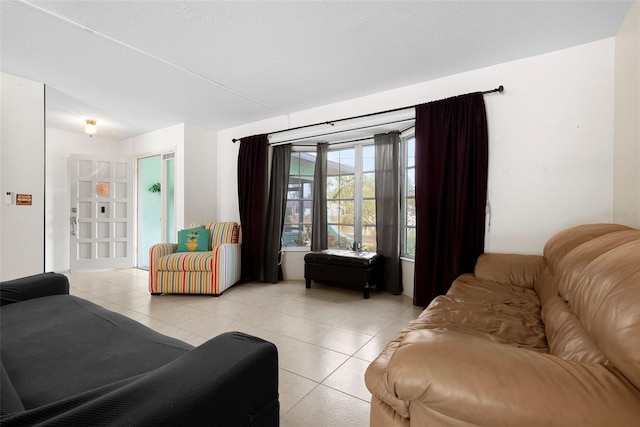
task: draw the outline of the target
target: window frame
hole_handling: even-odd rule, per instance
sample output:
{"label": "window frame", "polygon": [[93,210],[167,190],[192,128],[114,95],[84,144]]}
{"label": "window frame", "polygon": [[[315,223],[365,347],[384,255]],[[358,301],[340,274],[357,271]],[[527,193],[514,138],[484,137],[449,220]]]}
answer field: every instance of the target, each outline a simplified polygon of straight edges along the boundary
{"label": "window frame", "polygon": [[[299,189],[299,198],[293,199],[286,198],[285,205],[292,201],[297,202],[303,209],[305,201],[311,201],[311,222],[304,222],[304,212],[302,211],[299,216],[300,221],[296,223],[302,227],[308,226],[310,230],[313,224],[312,220],[313,216],[313,187],[315,183],[313,174],[309,175],[301,175],[299,168],[297,178],[312,176],[311,186],[311,198],[305,198],[303,188],[301,185]],[[309,245],[295,246],[288,246],[287,247],[283,237],[282,246],[282,250],[285,252],[307,252],[311,250],[310,243]],[[298,155],[305,152],[316,154],[316,150],[315,147],[296,147],[292,147],[291,156]],[[289,180],[292,178],[289,172]]]}
{"label": "window frame", "polygon": [[408,196],[408,170],[413,168],[415,180],[415,162],[413,166],[408,166],[408,141],[414,139],[414,153],[415,151],[415,126],[401,133],[400,154],[400,173],[401,185],[400,196],[401,200],[400,207],[400,252],[401,258],[405,258],[411,260],[415,260],[415,248],[413,253],[407,253],[407,237],[409,229],[413,229],[415,234],[417,228],[417,224],[409,225],[407,216],[408,212],[408,200],[413,199],[415,207],[415,195],[416,191],[415,187],[413,196]]}
{"label": "window frame", "polygon": [[[363,192],[364,188],[363,182],[364,178],[364,174],[373,174],[375,183],[375,165],[373,170],[364,171],[364,160],[363,153],[365,147],[371,147],[375,150],[374,140],[371,138],[350,143],[340,144],[329,145],[328,149],[329,153],[343,150],[354,149],[354,195],[353,199],[337,198],[330,199],[327,191],[327,205],[332,201],[353,201],[354,207],[354,218],[352,224],[335,223],[330,221],[329,214],[327,218],[327,227],[344,225],[349,226],[353,226],[353,241],[357,241],[363,244],[363,208],[365,200],[375,200],[375,192],[373,197],[365,197]],[[342,176],[345,174],[331,174],[327,173],[327,181],[324,185],[328,185],[328,179],[331,177]],[[377,223],[372,224],[365,225],[376,229]],[[375,248],[364,247],[364,251],[370,251]],[[330,247],[328,249],[338,249]]]}

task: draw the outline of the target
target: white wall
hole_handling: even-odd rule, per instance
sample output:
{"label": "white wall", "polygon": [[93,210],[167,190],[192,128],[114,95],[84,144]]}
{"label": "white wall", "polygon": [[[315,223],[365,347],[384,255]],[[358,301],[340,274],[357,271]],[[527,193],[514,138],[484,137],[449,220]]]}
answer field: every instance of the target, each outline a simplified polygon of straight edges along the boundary
{"label": "white wall", "polygon": [[190,124],[185,124],[184,132],[184,148],[185,152],[184,165],[184,198],[185,202],[184,211],[186,224],[198,222],[212,222],[217,220],[216,204],[217,200],[216,172],[217,160],[216,142],[217,132],[210,129]]}
{"label": "white wall", "polygon": [[45,241],[46,246],[45,267],[47,271],[67,271],[70,267],[70,205],[68,160],[71,154],[95,156],[101,156],[105,158],[118,158],[122,156],[122,145],[119,141],[101,137],[97,135],[90,138],[89,135],[50,128],[46,128],[46,176]]}
{"label": "white wall", "polygon": [[[486,251],[526,253],[541,253],[544,243],[555,233],[571,225],[590,222],[612,222],[606,213],[612,209],[613,187],[613,105],[614,39],[610,38],[564,50],[498,65],[313,109],[220,131],[218,135],[218,217],[238,221],[236,170],[238,144],[232,144],[231,139],[303,125],[412,105],[465,93],[494,88],[501,84],[506,88],[504,94],[493,94],[485,96],[489,127],[490,158],[489,169],[489,196],[492,208],[491,225],[485,244]],[[286,253],[284,271],[298,274],[301,270],[302,256]],[[411,271],[405,271],[404,283],[412,283]]]}
{"label": "white wall", "polygon": [[613,221],[640,229],[640,2],[635,1],[627,15],[616,36],[615,63],[615,113],[614,144],[614,168]]}
{"label": "white wall", "polygon": [[[44,258],[44,210],[45,200],[44,181],[45,125],[44,86],[45,85],[1,72],[0,86],[1,90],[0,123],[0,162],[1,166],[0,181],[0,189],[2,196],[0,212],[0,280],[6,280],[43,272],[45,267]],[[15,193],[32,194],[32,206],[16,206],[15,201]],[[5,192],[12,192],[12,205],[4,205]]]}

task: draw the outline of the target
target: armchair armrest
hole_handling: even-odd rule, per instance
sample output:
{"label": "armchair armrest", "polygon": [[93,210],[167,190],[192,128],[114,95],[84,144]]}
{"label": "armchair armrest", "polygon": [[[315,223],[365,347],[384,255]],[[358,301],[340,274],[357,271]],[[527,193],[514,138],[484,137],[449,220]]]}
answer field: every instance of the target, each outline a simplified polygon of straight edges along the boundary
{"label": "armchair armrest", "polygon": [[161,243],[151,246],[149,253],[149,289],[151,293],[158,292],[157,274],[158,270],[158,261],[161,257],[177,252],[177,243]]}
{"label": "armchair armrest", "polygon": [[161,257],[177,252],[177,243],[159,243],[161,244],[156,244],[151,247],[149,252],[150,256],[150,268],[153,268],[155,261]]}
{"label": "armchair armrest", "polygon": [[216,246],[213,250],[215,258],[215,263],[217,267],[216,272],[216,281],[218,285],[218,292],[221,292],[228,288],[239,281],[241,277],[241,244],[231,243],[224,243]]}
{"label": "armchair armrest", "polygon": [[279,418],[277,349],[274,345],[259,338],[237,332],[231,332],[217,336],[164,366],[144,374],[95,389],[60,401],[2,418],[2,426],[46,424],[61,425],[95,424],[121,426],[165,426],[188,425],[233,426],[276,426]]}
{"label": "armchair armrest", "polygon": [[536,255],[502,254],[492,253],[486,253],[479,256],[474,271],[474,276],[480,280],[487,280],[503,284],[511,284],[527,288],[532,288],[536,278],[543,270],[545,266],[544,257]]}
{"label": "armchair armrest", "polygon": [[0,305],[8,304],[46,296],[65,294],[69,294],[69,285],[68,278],[61,274],[50,272],[48,273],[43,273],[21,278],[8,281],[0,282]]}
{"label": "armchair armrest", "polygon": [[433,330],[420,330],[408,333],[391,359],[387,371],[387,388],[400,399],[411,402],[411,416],[422,414],[434,419],[445,419],[477,425],[576,425],[587,426],[610,425],[634,425],[640,417],[640,391],[617,371],[598,364],[585,364],[567,361],[551,355],[492,342],[473,336]]}

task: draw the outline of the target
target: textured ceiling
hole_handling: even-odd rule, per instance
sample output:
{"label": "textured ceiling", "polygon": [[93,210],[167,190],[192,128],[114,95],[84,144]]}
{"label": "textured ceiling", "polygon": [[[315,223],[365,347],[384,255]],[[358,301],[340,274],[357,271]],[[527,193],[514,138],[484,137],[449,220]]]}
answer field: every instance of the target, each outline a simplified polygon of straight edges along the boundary
{"label": "textured ceiling", "polygon": [[97,119],[100,136],[121,139],[183,122],[221,129],[534,55],[614,36],[631,4],[631,0],[603,1],[424,1],[330,2],[98,1],[0,1],[1,71],[47,84],[47,126],[82,132],[84,117]]}

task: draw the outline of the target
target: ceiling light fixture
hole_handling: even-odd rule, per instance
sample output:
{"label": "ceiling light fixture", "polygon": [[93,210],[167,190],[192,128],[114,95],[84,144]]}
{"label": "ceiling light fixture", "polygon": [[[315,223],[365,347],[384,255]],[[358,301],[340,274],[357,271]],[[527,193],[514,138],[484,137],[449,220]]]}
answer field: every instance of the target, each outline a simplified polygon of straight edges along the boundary
{"label": "ceiling light fixture", "polygon": [[96,121],[87,119],[86,122],[85,133],[87,133],[91,138],[97,132],[96,129]]}

